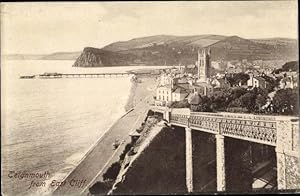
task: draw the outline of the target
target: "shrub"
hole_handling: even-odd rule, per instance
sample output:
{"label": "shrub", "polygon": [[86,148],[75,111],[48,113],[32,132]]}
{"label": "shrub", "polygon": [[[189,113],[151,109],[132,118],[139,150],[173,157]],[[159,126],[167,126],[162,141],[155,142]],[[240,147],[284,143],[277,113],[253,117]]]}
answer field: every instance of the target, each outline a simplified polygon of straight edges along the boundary
{"label": "shrub", "polygon": [[185,100],[172,102],[171,107],[176,108],[188,108],[189,106],[188,100],[184,99]]}
{"label": "shrub", "polygon": [[107,193],[110,189],[112,185],[108,182],[96,182],[93,186],[89,188],[89,190],[90,194],[95,195],[106,195]]}
{"label": "shrub", "polygon": [[114,162],[103,175],[103,179],[104,181],[109,180],[116,180],[116,178],[118,175],[121,168],[121,166],[119,162]]}
{"label": "shrub", "polygon": [[130,143],[128,143],[125,147],[125,148],[119,158],[122,162],[123,161],[125,157],[128,152],[132,147],[133,145]]}
{"label": "shrub", "polygon": [[274,108],[277,113],[287,115],[298,115],[299,113],[299,89],[297,88],[295,89],[282,89],[277,91],[273,99]]}
{"label": "shrub", "polygon": [[151,110],[149,110],[147,114],[147,116],[153,116],[154,114],[155,113]]}
{"label": "shrub", "polygon": [[228,109],[227,107],[227,112],[240,113],[244,113],[248,112],[247,108],[243,107],[229,107]]}

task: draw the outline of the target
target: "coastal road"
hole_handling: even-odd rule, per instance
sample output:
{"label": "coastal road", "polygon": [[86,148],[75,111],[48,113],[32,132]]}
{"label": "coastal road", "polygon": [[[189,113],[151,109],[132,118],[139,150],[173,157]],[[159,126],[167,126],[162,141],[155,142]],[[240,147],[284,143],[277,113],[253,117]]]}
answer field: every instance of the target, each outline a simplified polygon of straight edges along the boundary
{"label": "coastal road", "polygon": [[[130,141],[129,135],[131,132],[139,127],[146,117],[149,107],[148,101],[152,99],[152,95],[148,95],[136,105],[134,109],[126,115],[121,118],[102,136],[94,147],[79,164],[66,178],[64,182],[63,186],[59,186],[53,193],[55,195],[79,195],[88,192],[88,188],[92,186],[102,175],[110,165],[114,161],[118,160],[119,156],[122,152],[126,143]],[[114,150],[112,145],[116,139],[124,141],[124,143],[116,150]],[[84,182],[84,184],[77,185],[79,186],[74,186],[75,182]]]}

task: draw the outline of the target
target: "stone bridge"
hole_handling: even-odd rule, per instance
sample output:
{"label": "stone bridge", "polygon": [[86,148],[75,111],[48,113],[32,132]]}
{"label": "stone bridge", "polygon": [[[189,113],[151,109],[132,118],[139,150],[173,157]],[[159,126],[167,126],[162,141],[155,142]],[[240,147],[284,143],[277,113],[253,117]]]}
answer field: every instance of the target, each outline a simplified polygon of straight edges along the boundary
{"label": "stone bridge", "polygon": [[217,191],[226,191],[225,154],[224,138],[227,137],[273,146],[275,147],[277,166],[277,185],[278,190],[283,190],[300,189],[300,166],[299,131],[299,117],[283,116],[269,116],[248,114],[230,113],[223,112],[219,113],[193,112],[186,108],[178,109],[173,109],[156,106],[152,108],[153,111],[162,113],[165,119],[172,125],[183,127],[185,127],[186,137],[186,185],[189,192],[193,192],[193,184],[192,137],[191,131],[194,130],[214,134],[216,139],[216,153]]}

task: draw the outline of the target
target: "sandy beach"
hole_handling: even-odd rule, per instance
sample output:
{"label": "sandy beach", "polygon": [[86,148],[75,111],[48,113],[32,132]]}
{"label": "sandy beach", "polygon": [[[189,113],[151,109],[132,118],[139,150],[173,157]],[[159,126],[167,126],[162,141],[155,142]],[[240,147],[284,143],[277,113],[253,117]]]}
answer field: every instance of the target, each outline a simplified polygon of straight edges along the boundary
{"label": "sandy beach", "polygon": [[[146,117],[149,107],[149,103],[153,102],[153,97],[155,93],[156,77],[142,76],[137,78],[139,82],[133,82],[125,109],[129,112],[118,120],[98,141],[94,147],[86,154],[84,159],[79,164],[64,180],[64,185],[57,187],[57,189],[52,193],[56,195],[75,194],[84,194],[88,193],[88,188],[98,181],[102,181],[102,175],[110,165],[118,159],[125,146],[130,140],[129,134],[140,126]],[[78,187],[71,186],[70,182],[75,179],[76,180],[81,180],[84,182],[82,186]],[[116,139],[123,142],[115,151],[112,146],[112,145]],[[133,110],[129,111],[131,108],[135,108]]]}
{"label": "sandy beach", "polygon": [[135,105],[139,104],[140,102],[148,96],[152,95],[153,96],[155,95],[155,91],[157,84],[156,79],[155,77],[143,76],[138,76],[137,79],[137,81],[132,81],[132,85],[130,90],[130,94],[128,98],[127,105],[126,103],[125,110],[127,111],[135,107]]}

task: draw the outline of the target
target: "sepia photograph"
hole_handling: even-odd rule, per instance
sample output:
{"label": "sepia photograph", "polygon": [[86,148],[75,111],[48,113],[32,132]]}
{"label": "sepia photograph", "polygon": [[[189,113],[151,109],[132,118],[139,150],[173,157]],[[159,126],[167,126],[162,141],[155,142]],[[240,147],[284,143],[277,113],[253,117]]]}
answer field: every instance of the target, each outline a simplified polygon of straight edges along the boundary
{"label": "sepia photograph", "polygon": [[245,194],[300,193],[299,65],[298,14],[298,0],[231,1],[121,1],[82,2],[0,2],[1,120],[1,196],[51,196],[148,195],[203,194]]}

